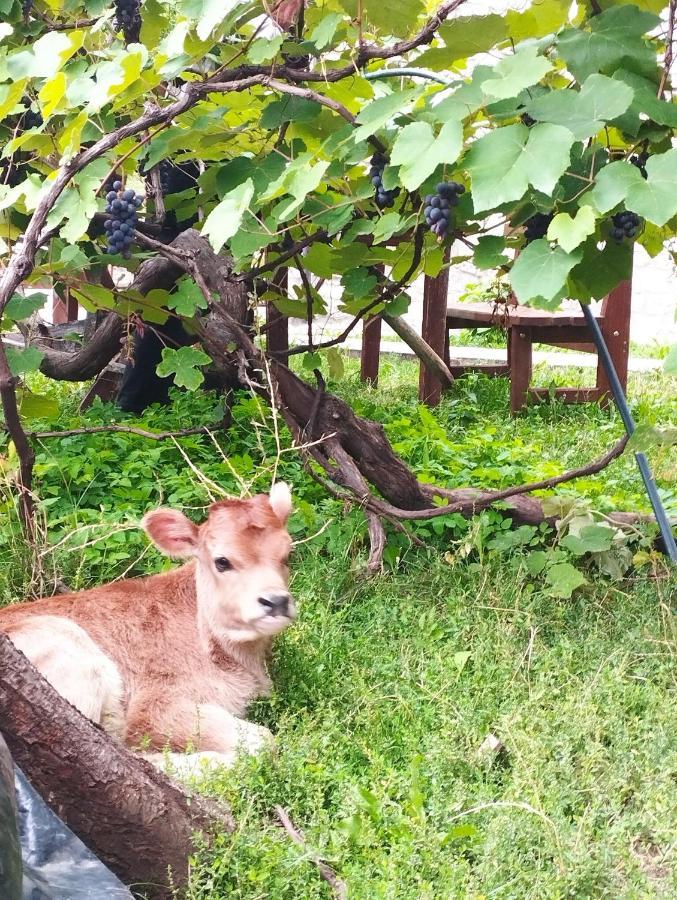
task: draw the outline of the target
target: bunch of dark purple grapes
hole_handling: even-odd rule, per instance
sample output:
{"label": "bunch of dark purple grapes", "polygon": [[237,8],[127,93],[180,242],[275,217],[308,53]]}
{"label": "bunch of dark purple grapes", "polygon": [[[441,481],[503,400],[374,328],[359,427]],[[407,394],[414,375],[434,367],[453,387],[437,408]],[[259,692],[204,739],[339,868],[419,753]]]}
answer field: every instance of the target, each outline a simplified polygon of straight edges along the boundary
{"label": "bunch of dark purple grapes", "polygon": [[647,151],[643,151],[638,154],[633,154],[630,158],[630,162],[638,168],[643,178],[647,180],[648,176],[646,165],[650,155]]}
{"label": "bunch of dark purple grapes", "polygon": [[526,241],[526,245],[535,240],[545,237],[554,215],[553,213],[536,213],[525,222],[524,234]]}
{"label": "bunch of dark purple grapes", "polygon": [[111,254],[121,253],[127,259],[131,257],[130,248],[133,242],[138,210],[143,202],[143,198],[137,195],[133,189],[123,190],[121,181],[114,181],[112,190],[106,195],[107,205],[105,209],[107,215],[104,224],[108,242],[107,252]]}
{"label": "bunch of dark purple grapes", "polygon": [[629,211],[622,211],[612,216],[610,234],[613,240],[619,243],[626,238],[631,240],[635,238],[640,229],[642,220],[636,213]]}
{"label": "bunch of dark purple grapes", "polygon": [[394,206],[395,199],[399,193],[399,188],[388,190],[384,189],[382,182],[383,172],[388,161],[387,156],[377,151],[372,157],[370,161],[371,167],[369,171],[371,182],[376,191],[375,198],[376,205],[381,209],[388,208]]}
{"label": "bunch of dark purple grapes", "polygon": [[36,112],[29,107],[27,111],[23,115],[22,124],[24,129],[28,130],[33,128],[40,127],[43,123],[43,117],[39,111]]}
{"label": "bunch of dark purple grapes", "polygon": [[166,196],[188,190],[197,186],[197,179],[200,173],[200,169],[197,162],[190,161],[180,164],[176,164],[168,159],[163,159],[158,163],[160,178],[160,183],[163,195]]}
{"label": "bunch of dark purple grapes", "polygon": [[424,199],[424,214],[426,222],[433,233],[437,235],[440,240],[444,238],[449,228],[452,208],[458,205],[459,198],[465,191],[465,187],[457,181],[440,182],[436,187],[436,194],[426,195]]}
{"label": "bunch of dark purple grapes", "polygon": [[140,12],[141,0],[114,0],[115,12],[115,27],[122,31],[127,43],[133,43],[138,42],[142,23]]}
{"label": "bunch of dark purple grapes", "polygon": [[24,18],[28,19],[32,10],[33,0],[22,0],[22,11]]}

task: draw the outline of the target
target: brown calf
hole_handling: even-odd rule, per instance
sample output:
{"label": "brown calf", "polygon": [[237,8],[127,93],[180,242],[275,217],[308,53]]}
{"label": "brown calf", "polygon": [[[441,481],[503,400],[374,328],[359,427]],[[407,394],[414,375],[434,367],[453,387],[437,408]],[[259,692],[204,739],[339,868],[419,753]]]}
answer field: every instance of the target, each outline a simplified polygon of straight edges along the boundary
{"label": "brown calf", "polygon": [[189,748],[198,751],[189,758],[172,754],[172,762],[188,770],[200,757],[230,763],[239,748],[254,753],[269,741],[270,732],[241,718],[249,702],[270,689],[265,660],[273,636],[284,629],[295,616],[295,605],[288,591],[288,563],[291,541],[285,526],[292,506],[288,485],[277,483],[269,494],[212,504],[207,520],[198,528],[180,512],[164,508],[148,513],[141,523],[152,540],[166,555],[190,559],[183,567],[158,575],[116,582],[92,589],[0,609],[0,628],[73,706],[131,747],[156,751],[148,756],[159,763],[166,748],[183,754]]}

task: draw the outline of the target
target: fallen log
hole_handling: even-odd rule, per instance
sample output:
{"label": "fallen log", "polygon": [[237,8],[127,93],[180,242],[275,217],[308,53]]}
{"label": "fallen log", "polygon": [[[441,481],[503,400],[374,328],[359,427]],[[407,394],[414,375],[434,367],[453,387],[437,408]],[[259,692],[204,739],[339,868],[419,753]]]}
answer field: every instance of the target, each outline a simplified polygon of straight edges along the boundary
{"label": "fallen log", "polygon": [[235,822],[228,811],[208,799],[188,795],[181,787],[97,727],[60,696],[6,636],[0,632],[0,728],[15,761],[44,800],[82,841],[124,882],[153,900],[171,900],[175,888],[186,885],[195,832],[233,831]]}

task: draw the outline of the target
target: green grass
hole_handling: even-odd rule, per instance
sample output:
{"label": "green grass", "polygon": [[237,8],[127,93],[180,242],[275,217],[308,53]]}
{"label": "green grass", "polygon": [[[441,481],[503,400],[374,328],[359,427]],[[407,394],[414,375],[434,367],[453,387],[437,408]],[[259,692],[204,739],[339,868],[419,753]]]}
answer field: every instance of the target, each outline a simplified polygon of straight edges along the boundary
{"label": "green grass", "polygon": [[[468,524],[450,517],[436,530],[424,524],[417,531],[428,547],[417,551],[392,534],[385,575],[366,581],[361,573],[366,555],[363,522],[357,510],[348,514],[305,477],[294,454],[284,454],[280,473],[294,484],[298,506],[291,525],[297,539],[326,530],[297,549],[293,578],[301,616],[276,644],[272,668],[275,693],[254,705],[250,717],[276,731],[278,752],[208,777],[198,787],[230,803],[239,828],[210,849],[198,848],[188,900],[232,898],[298,900],[331,896],[309,856],[319,852],[347,882],[350,898],[639,898],[677,896],[674,840],[677,827],[677,745],[675,741],[675,626],[672,608],[677,580],[658,564],[633,569],[616,583],[587,566],[587,584],[568,601],[552,597],[543,578],[527,573],[528,547],[501,550],[490,543],[502,530],[495,512]],[[396,448],[422,476],[450,485],[500,486],[552,474],[601,454],[622,433],[616,414],[593,406],[543,405],[510,420],[505,380],[470,377],[458,382],[431,418],[416,405],[416,368],[408,362],[383,361],[381,385],[376,390],[359,385],[353,361],[334,388],[350,399],[360,413],[381,420]],[[147,508],[164,501],[199,512],[208,500],[208,490],[173,444],[152,445],[127,435],[53,440],[39,450],[37,489],[44,502],[45,540],[64,545],[45,556],[54,572],[80,588],[122,574],[156,570],[165,564],[130,526]],[[254,489],[266,487],[275,450],[269,422],[253,401],[242,398],[230,432],[217,438],[225,458],[203,436],[182,440],[187,456],[200,471],[229,490],[239,490],[233,469]],[[560,488],[560,495],[581,497],[598,509],[646,510],[647,502],[630,454],[599,475]],[[674,426],[674,380],[655,374],[630,379],[630,400],[639,422]],[[0,531],[0,598],[17,599],[32,588],[8,503]],[[184,427],[218,417],[218,402],[211,396],[178,395],[174,409],[149,411],[143,420],[150,428]],[[110,420],[116,413],[105,405],[77,415],[77,391],[61,388],[63,405],[59,427]],[[648,455],[667,501],[674,503],[675,453],[652,445]],[[306,839],[306,851],[292,843],[273,820],[274,805],[282,804]],[[590,374],[539,370],[537,383],[576,383]],[[492,758],[477,752],[489,733],[501,740],[505,750]]]}

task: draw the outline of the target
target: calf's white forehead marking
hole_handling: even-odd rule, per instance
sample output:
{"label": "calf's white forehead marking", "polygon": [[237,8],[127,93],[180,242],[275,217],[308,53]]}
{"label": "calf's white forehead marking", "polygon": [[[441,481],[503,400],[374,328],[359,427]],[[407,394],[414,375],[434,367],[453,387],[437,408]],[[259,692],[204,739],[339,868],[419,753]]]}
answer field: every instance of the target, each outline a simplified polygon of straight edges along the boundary
{"label": "calf's white forehead marking", "polygon": [[113,660],[101,650],[83,628],[65,617],[49,615],[29,617],[18,628],[11,631],[9,637],[54,688],[84,715],[115,735],[122,736],[124,728],[124,685],[122,677]]}

